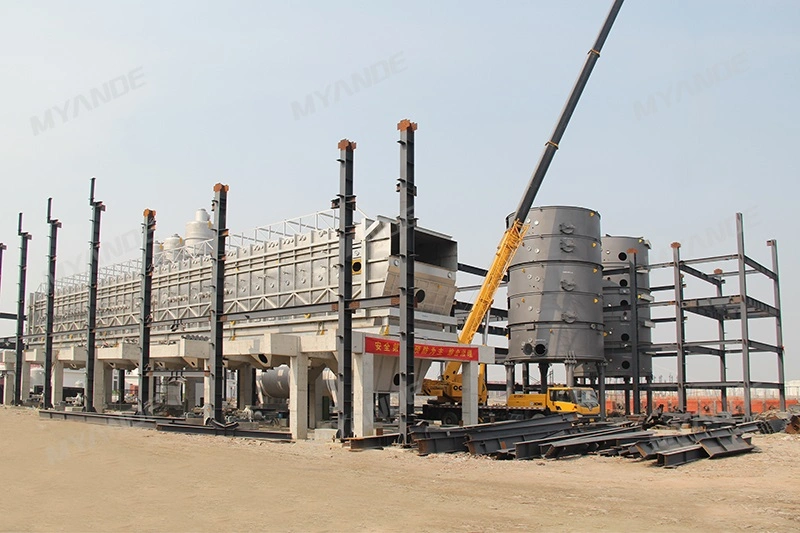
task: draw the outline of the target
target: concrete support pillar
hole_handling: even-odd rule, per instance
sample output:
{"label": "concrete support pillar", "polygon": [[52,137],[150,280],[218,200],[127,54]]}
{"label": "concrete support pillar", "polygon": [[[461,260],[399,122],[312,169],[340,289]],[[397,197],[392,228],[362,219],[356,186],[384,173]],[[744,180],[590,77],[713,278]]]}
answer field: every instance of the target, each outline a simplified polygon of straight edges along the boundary
{"label": "concrete support pillar", "polygon": [[248,405],[252,405],[253,391],[254,381],[253,377],[254,369],[252,365],[246,365],[238,370],[237,383],[238,394],[237,401],[237,408],[242,409]]}
{"label": "concrete support pillar", "polygon": [[[514,394],[515,384],[515,367],[514,363],[506,362],[504,366],[505,366],[506,376],[506,392],[507,398]],[[523,384],[523,392],[524,390],[524,382]]]}
{"label": "concrete support pillar", "polygon": [[113,374],[113,369],[108,367],[100,361],[96,361],[94,367],[93,405],[95,410],[100,413],[105,409],[110,400]]}
{"label": "concrete support pillar", "polygon": [[372,436],[374,432],[374,355],[367,353],[353,353],[353,415],[354,419],[353,432],[356,437]]}
{"label": "concrete support pillar", "polygon": [[12,365],[7,363],[6,368],[7,370],[3,379],[3,397],[2,401],[3,405],[12,405],[14,398],[15,374]]}
{"label": "concrete support pillar", "polygon": [[63,363],[57,360],[54,360],[52,366],[52,374],[51,385],[52,389],[51,404],[55,406],[63,401],[63,388],[64,368]]}
{"label": "concrete support pillar", "polygon": [[574,378],[576,363],[572,362],[565,362],[566,380],[566,385],[571,387],[575,385],[575,376]]}
{"label": "concrete support pillar", "polygon": [[463,372],[462,383],[463,388],[462,395],[462,419],[464,425],[473,425],[478,423],[478,385],[479,363],[472,361],[467,363],[462,363],[462,374]]}
{"label": "concrete support pillar", "polygon": [[301,353],[290,358],[289,423],[292,436],[295,440],[302,440],[307,438],[308,428],[308,355]]}
{"label": "concrete support pillar", "polygon": [[204,364],[205,375],[203,379],[203,398],[204,406],[210,405],[213,400],[214,388],[214,381],[209,368],[207,359]]}
{"label": "concrete support pillar", "polygon": [[28,361],[23,361],[22,366],[20,384],[20,401],[24,402],[28,400],[30,395],[31,381],[31,365]]}
{"label": "concrete support pillar", "polygon": [[191,410],[195,407],[199,405],[199,399],[197,396],[197,387],[200,383],[200,379],[196,378],[188,378],[184,386],[184,403],[187,410]]}

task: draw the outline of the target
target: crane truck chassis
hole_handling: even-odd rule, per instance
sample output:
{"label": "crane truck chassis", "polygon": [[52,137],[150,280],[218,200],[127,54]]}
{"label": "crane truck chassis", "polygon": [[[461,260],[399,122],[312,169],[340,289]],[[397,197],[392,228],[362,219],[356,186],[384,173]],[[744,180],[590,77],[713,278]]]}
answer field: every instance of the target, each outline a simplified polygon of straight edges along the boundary
{"label": "crane truck chassis", "polygon": [[[546,393],[532,394],[512,394],[507,400],[505,405],[479,405],[478,414],[480,423],[508,420],[532,418],[536,416],[554,413],[562,413],[573,412],[589,420],[599,418],[600,408],[594,389],[586,387],[549,386]],[[461,403],[439,403],[434,400],[423,405],[423,418],[427,420],[438,420],[444,425],[456,425],[462,420]]]}

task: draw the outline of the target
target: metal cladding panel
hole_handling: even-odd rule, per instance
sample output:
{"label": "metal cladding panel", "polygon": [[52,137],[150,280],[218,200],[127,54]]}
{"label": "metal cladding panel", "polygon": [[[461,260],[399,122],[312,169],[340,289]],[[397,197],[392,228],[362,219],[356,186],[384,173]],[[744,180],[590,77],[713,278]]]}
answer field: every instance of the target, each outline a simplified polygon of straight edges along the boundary
{"label": "metal cladding panel", "polygon": [[564,361],[566,359],[575,359],[579,361],[600,361],[604,360],[603,349],[603,335],[602,328],[593,324],[577,323],[572,324],[540,322],[534,325],[530,324],[522,324],[509,327],[509,354],[506,360],[513,361],[538,362]]}
{"label": "metal cladding panel", "polygon": [[593,324],[601,331],[603,316],[600,294],[578,293],[549,293],[531,293],[515,296],[509,299],[509,325],[515,325],[544,322],[562,323],[566,326],[570,324]]}
{"label": "metal cladding panel", "polygon": [[[579,207],[558,207],[534,207],[525,221],[529,228],[509,270],[508,298],[509,302],[509,360],[524,361],[603,360],[602,250],[600,244],[600,215],[595,211]],[[509,216],[507,223],[514,219]]]}
{"label": "metal cladding panel", "polygon": [[[600,215],[596,211],[576,206],[546,206],[542,207],[533,207],[525,221],[529,228],[525,236],[558,235],[580,235],[600,238]],[[515,217],[513,213],[506,218],[507,227]]]}
{"label": "metal cladding panel", "polygon": [[[629,351],[628,353],[606,353],[606,360],[605,375],[607,378],[632,377],[632,357]],[[639,362],[640,368],[640,377],[648,377],[652,376],[652,358],[641,353]],[[578,365],[575,370],[575,377],[585,377],[590,378],[597,377],[597,368],[593,365]]]}

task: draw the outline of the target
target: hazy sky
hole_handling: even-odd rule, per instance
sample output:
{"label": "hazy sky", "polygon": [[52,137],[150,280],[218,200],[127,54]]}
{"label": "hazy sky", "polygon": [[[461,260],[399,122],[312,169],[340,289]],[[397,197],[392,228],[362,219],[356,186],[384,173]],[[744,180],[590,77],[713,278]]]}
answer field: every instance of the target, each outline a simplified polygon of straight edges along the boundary
{"label": "hazy sky", "polygon": [[[0,91],[0,168],[5,209],[0,214],[0,240],[9,246],[4,259],[0,310],[15,310],[18,253],[17,212],[25,212],[25,228],[33,234],[28,288],[35,289],[44,278],[47,248],[46,199],[54,196],[54,215],[64,223],[59,238],[59,273],[73,274],[85,268],[90,212],[87,203],[89,177],[98,177],[97,196],[109,207],[103,218],[104,263],[137,256],[142,209],[158,210],[158,239],[179,231],[197,208],[209,206],[214,182],[229,183],[229,226],[234,232],[328,208],[338,189],[337,141],[344,137],[357,141],[355,183],[359,208],[372,215],[397,213],[398,121],[407,117],[419,123],[416,144],[419,224],[453,236],[459,243],[460,261],[487,267],[504,227],[504,218],[515,206],[610,5],[611,1],[510,1],[491,4],[467,1],[322,3],[254,2],[0,2]],[[797,208],[796,162],[800,53],[800,3],[786,1],[626,2],[535,203],[539,205],[581,205],[601,212],[604,233],[646,236],[653,244],[653,260],[668,261],[671,241],[683,241],[685,257],[735,252],[734,214],[745,212],[749,255],[769,265],[768,238],[779,240],[788,378],[800,378],[797,292],[800,260],[793,214]],[[754,379],[775,379],[775,356],[754,355]],[[756,339],[775,342],[772,322],[754,326]],[[740,364],[731,362],[731,377],[740,376]],[[0,334],[12,334],[13,324],[6,320]],[[671,370],[667,364],[655,370],[666,379]],[[770,290],[754,294],[771,303]]]}

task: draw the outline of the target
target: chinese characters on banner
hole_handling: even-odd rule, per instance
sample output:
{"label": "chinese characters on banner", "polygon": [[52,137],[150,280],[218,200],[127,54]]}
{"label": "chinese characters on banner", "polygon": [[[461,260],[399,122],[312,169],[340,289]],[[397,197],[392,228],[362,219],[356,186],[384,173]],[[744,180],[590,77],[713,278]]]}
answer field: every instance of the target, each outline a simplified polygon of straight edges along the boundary
{"label": "chinese characters on banner", "polygon": [[[425,344],[415,344],[414,356],[418,358],[445,359],[463,361],[479,361],[479,351],[477,347],[455,346],[441,346]],[[365,336],[365,352],[378,355],[395,356],[399,356],[400,348],[400,341],[385,337],[379,338]]]}

